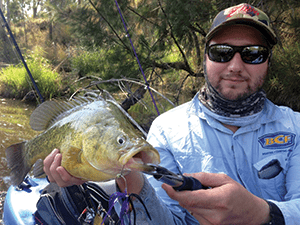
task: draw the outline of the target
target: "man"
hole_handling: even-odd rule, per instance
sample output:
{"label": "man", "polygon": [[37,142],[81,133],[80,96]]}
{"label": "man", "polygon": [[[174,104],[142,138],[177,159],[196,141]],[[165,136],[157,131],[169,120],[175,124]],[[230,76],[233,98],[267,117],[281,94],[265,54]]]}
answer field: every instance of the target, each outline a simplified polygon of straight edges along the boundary
{"label": "man", "polygon": [[[124,179],[117,179],[117,184],[121,190],[127,189],[129,193],[136,193],[140,195],[152,217],[152,221],[147,218],[144,208],[138,201],[134,201],[134,205],[137,210],[137,224],[275,224],[298,224],[300,220],[300,149],[299,145],[300,115],[285,107],[279,107],[270,102],[261,88],[267,75],[271,56],[271,49],[276,43],[276,37],[269,24],[269,19],[264,12],[247,4],[241,4],[224,10],[217,15],[206,38],[204,65],[206,84],[191,101],[161,115],[153,123],[148,135],[148,141],[159,151],[161,158],[161,165],[176,173],[185,173],[196,178],[204,185],[211,188],[205,190],[185,191],[177,192],[169,185],[160,183],[152,178],[146,179],[140,172],[132,172],[126,176],[126,186]],[[69,175],[60,165],[61,156],[56,149],[45,161],[45,169],[50,181],[56,182],[61,186],[85,182]]]}

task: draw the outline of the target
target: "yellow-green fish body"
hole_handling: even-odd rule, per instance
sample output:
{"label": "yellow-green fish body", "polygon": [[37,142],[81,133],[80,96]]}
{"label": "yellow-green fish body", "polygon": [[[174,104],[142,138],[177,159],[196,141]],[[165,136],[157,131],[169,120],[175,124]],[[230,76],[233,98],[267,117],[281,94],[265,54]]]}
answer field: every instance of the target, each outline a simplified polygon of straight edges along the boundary
{"label": "yellow-green fish body", "polygon": [[[62,166],[72,175],[86,180],[99,181],[109,180],[114,178],[123,171],[127,171],[133,169],[142,171],[148,168],[144,163],[159,163],[159,154],[149,143],[144,140],[144,136],[128,119],[128,118],[116,103],[111,99],[84,97],[80,97],[74,100],[62,102],[56,101],[48,101],[41,104],[31,115],[30,124],[33,130],[46,130],[31,140],[10,146],[6,150],[8,166],[11,170],[11,181],[13,185],[19,185],[30,170],[33,164],[39,159],[44,159],[55,148],[59,148],[62,155]],[[41,173],[41,165],[34,173],[37,175]]]}

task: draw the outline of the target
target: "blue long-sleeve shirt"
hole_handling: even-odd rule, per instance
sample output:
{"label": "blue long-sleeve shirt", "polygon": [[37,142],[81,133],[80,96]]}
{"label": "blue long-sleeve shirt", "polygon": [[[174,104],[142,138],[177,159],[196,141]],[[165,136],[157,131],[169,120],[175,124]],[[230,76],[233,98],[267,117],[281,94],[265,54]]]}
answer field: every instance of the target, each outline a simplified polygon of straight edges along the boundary
{"label": "blue long-sleeve shirt", "polygon": [[[261,198],[273,201],[282,211],[286,225],[299,224],[300,218],[300,145],[300,114],[286,107],[278,107],[267,99],[263,110],[256,117],[250,116],[248,121],[234,133],[222,125],[200,102],[196,95],[193,100],[171,110],[157,117],[153,123],[149,132],[147,140],[159,151],[161,159],[161,165],[176,173],[192,173],[201,172],[224,173],[245,187],[248,191]],[[174,200],[170,199],[161,187],[161,183],[150,176],[149,180],[150,184],[146,181],[141,194],[152,217],[151,222],[147,217],[141,204],[136,202],[138,224],[199,224],[196,220]],[[270,179],[260,179],[257,172],[273,160],[278,160],[282,171],[276,176]]]}

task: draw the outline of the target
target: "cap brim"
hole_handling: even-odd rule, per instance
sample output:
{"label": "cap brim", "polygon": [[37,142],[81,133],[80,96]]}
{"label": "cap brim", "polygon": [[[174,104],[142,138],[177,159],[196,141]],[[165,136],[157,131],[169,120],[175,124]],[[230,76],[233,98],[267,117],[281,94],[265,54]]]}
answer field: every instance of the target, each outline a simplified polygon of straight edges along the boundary
{"label": "cap brim", "polygon": [[234,19],[233,19],[226,21],[210,30],[206,36],[206,42],[210,41],[215,34],[222,28],[226,26],[242,24],[254,27],[255,28],[261,32],[266,38],[267,40],[272,46],[276,44],[277,43],[277,39],[275,33],[266,25],[261,22],[257,21],[257,22],[252,19],[242,18],[244,19],[238,18]]}

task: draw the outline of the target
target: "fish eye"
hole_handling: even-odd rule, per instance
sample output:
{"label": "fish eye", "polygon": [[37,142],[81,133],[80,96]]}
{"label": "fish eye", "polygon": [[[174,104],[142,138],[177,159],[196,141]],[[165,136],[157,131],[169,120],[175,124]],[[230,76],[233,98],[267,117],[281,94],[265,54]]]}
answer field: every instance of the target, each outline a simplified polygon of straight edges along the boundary
{"label": "fish eye", "polygon": [[117,139],[117,141],[119,145],[123,145],[126,141],[125,137],[123,136],[119,136]]}

